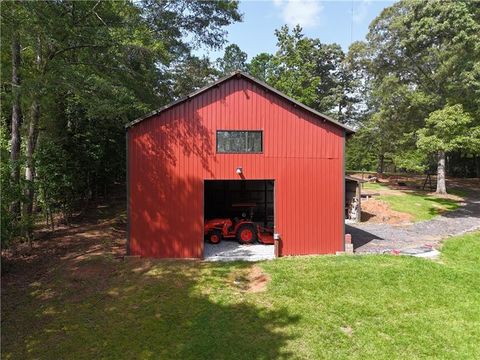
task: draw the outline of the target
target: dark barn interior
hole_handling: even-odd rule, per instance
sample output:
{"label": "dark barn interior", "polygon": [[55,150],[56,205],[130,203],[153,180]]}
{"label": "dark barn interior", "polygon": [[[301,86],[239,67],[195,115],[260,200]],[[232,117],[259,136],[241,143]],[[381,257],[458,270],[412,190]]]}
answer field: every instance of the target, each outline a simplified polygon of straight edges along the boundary
{"label": "dark barn interior", "polygon": [[243,212],[249,216],[249,209],[253,208],[253,221],[266,227],[273,228],[274,224],[274,180],[205,180],[204,212],[205,220],[216,218],[228,218],[232,219],[241,217]]}

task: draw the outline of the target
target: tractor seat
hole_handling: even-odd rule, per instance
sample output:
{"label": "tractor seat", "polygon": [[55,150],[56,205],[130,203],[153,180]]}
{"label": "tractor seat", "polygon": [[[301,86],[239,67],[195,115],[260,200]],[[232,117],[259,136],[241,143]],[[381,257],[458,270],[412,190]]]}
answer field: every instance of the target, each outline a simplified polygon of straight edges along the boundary
{"label": "tractor seat", "polygon": [[232,219],[232,225],[229,227],[227,229],[228,232],[232,232],[234,229],[236,224],[238,223],[239,219],[240,218],[236,217]]}

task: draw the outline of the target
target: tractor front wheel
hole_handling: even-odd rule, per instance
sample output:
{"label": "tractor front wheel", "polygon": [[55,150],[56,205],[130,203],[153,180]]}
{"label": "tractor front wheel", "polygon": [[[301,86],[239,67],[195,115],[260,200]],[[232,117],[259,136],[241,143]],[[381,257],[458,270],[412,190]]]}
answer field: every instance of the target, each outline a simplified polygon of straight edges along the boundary
{"label": "tractor front wheel", "polygon": [[217,230],[214,230],[209,234],[208,239],[211,244],[216,244],[220,243],[222,239],[222,235],[221,231]]}
{"label": "tractor front wheel", "polygon": [[244,244],[250,244],[254,243],[257,239],[257,236],[254,225],[246,224],[248,225],[241,225],[238,230],[236,236],[239,243]]}

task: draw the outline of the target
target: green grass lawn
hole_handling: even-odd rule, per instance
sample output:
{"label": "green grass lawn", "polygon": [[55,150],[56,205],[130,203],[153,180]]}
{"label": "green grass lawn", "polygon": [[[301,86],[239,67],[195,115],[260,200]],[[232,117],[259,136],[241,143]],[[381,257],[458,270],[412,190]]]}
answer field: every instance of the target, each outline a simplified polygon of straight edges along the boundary
{"label": "green grass lawn", "polygon": [[[458,201],[450,199],[436,197],[423,192],[404,191],[398,190],[396,194],[381,194],[375,198],[386,202],[392,210],[404,213],[407,213],[413,216],[413,221],[420,221],[429,220],[438,215],[445,212],[455,210],[459,207]],[[363,188],[370,190],[375,190],[380,191],[389,189],[386,185],[375,183],[365,183]],[[460,189],[455,191],[455,195],[461,196],[465,196],[465,192]]]}
{"label": "green grass lawn", "polygon": [[382,195],[377,198],[388,203],[391,209],[401,212],[411,214],[414,221],[420,221],[429,220],[438,215],[447,211],[451,211],[457,209],[459,206],[458,202],[454,200],[436,197],[419,193],[406,193],[400,196],[396,195]]}
{"label": "green grass lawn", "polygon": [[254,265],[247,263],[223,264],[196,262],[148,261],[142,260],[116,261],[101,256],[80,261],[75,267],[60,267],[32,282],[28,288],[12,290],[2,304],[2,358],[7,359],[100,359],[276,359],[280,358],[313,359],[327,358],[398,359],[432,358],[469,359],[480,358],[480,232],[448,240],[445,244],[440,262],[401,256],[333,256],[286,258],[257,264],[272,278],[264,292],[254,293],[245,291],[247,275]]}
{"label": "green grass lawn", "polygon": [[386,184],[377,183],[373,183],[367,182],[368,183],[363,183],[362,186],[363,189],[372,190],[383,190],[388,188]]}

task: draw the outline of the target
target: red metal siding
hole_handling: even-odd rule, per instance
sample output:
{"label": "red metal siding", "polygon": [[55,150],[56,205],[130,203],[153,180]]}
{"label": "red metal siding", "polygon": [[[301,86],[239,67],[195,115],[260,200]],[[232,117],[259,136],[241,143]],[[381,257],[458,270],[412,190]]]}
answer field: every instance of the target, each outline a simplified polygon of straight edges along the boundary
{"label": "red metal siding", "polygon": [[[244,78],[233,78],[225,82],[130,128],[128,139],[130,230],[130,254],[152,257],[181,258],[200,258],[203,253],[203,182],[208,179],[240,179],[234,170],[241,165],[246,179],[275,179],[275,226],[283,241],[282,255],[334,253],[343,249],[343,150],[344,130],[292,104],[288,101]],[[264,154],[216,154],[216,130],[263,130]]]}

